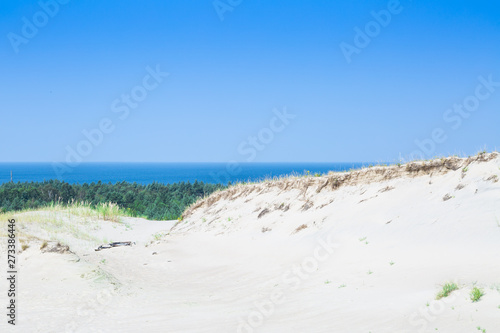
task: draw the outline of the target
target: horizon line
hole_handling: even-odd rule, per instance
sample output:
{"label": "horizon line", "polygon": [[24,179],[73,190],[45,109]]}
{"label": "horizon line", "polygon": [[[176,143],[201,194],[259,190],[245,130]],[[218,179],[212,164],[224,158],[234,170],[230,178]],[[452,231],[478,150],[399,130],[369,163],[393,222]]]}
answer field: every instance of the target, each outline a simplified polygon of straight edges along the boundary
{"label": "horizon line", "polygon": [[[271,164],[276,163],[287,164],[310,163],[334,164],[343,163],[375,163],[372,161],[339,161],[335,162],[329,161],[275,161],[253,162],[234,162],[206,161],[198,161],[194,162],[188,161],[162,162],[160,161],[94,161],[90,162],[82,162],[77,165],[90,164]],[[19,164],[23,163],[30,164],[51,164],[55,163],[66,164],[66,162],[58,162],[36,161],[12,161],[4,162],[0,161],[0,164]]]}

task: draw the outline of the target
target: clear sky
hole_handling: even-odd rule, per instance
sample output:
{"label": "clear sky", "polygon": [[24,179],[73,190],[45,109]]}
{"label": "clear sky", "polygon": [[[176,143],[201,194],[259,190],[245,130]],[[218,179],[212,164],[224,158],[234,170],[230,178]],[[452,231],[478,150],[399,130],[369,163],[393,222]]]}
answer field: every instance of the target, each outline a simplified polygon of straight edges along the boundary
{"label": "clear sky", "polygon": [[458,153],[473,154],[485,146],[489,151],[500,146],[500,4],[496,1],[408,1],[318,0],[314,1],[234,0],[159,0],[155,1],[47,0],[37,1],[9,0],[0,2],[0,99],[1,107],[0,162],[29,161],[53,161],[88,162],[104,161],[185,162],[248,162],[302,161],[307,162],[393,161],[412,155],[434,156]]}

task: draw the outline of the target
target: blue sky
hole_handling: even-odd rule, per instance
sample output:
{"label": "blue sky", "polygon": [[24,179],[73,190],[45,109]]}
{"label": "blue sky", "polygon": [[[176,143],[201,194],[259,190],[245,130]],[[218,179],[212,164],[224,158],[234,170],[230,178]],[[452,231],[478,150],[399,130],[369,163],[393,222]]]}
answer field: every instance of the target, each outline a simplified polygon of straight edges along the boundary
{"label": "blue sky", "polygon": [[[500,36],[500,5],[493,1],[353,1],[271,1],[243,0],[79,1],[74,0],[54,7],[54,0],[43,0],[45,11],[37,1],[17,0],[0,2],[0,100],[2,111],[2,129],[0,133],[0,162],[26,161],[65,162],[127,161],[162,162],[250,162],[297,161],[312,162],[393,161],[413,155],[432,156],[458,153],[473,154],[484,147],[490,150],[499,147],[500,101]],[[361,31],[370,43],[356,45],[357,31]],[[471,111],[454,111],[453,107],[467,102]],[[345,45],[358,49],[346,58]],[[150,73],[158,70],[166,74],[155,80]],[[132,96],[133,109],[123,99],[123,95]],[[283,121],[278,116],[285,111],[291,116]],[[104,120],[106,134],[98,128]],[[93,133],[88,139],[82,132]]]}

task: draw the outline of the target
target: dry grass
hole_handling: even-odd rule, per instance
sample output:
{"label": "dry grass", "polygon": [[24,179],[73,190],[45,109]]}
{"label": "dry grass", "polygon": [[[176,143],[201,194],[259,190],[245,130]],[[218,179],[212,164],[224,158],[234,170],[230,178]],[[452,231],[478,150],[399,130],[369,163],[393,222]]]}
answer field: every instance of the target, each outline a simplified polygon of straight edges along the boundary
{"label": "dry grass", "polygon": [[58,241],[55,245],[51,246],[47,246],[42,249],[42,252],[57,253],[63,254],[65,253],[69,253],[71,252],[69,246],[62,244],[59,242]]}
{"label": "dry grass", "polygon": [[344,172],[331,172],[326,175],[318,177],[308,176],[291,176],[267,179],[259,183],[244,183],[236,184],[227,189],[217,191],[206,197],[197,201],[187,208],[183,214],[183,218],[189,217],[193,211],[201,207],[208,207],[220,200],[234,200],[239,197],[248,195],[252,193],[263,193],[277,188],[282,191],[286,191],[296,189],[304,196],[310,191],[317,193],[324,191],[334,191],[343,186],[351,186],[376,182],[381,182],[393,179],[405,177],[413,178],[432,174],[435,175],[443,174],[468,167],[472,163],[487,162],[497,157],[499,153],[484,153],[482,152],[475,156],[467,158],[450,157],[437,159],[426,161],[414,161],[403,165],[377,166]]}
{"label": "dry grass", "polygon": [[303,224],[301,225],[295,229],[296,230],[292,233],[297,233],[301,231],[302,230],[306,229],[308,226],[305,224]]}
{"label": "dry grass", "polygon": [[[69,237],[93,243],[101,243],[107,241],[90,235],[87,230],[100,230],[100,221],[104,220],[118,222],[122,216],[127,216],[126,212],[113,203],[102,204],[96,207],[92,207],[89,203],[81,202],[74,202],[70,205],[54,204],[35,210],[26,210],[14,212],[0,213],[0,237],[6,237],[8,220],[11,219],[16,219],[16,237],[19,239],[33,238],[33,231],[39,239],[65,243]],[[41,248],[45,248],[48,245],[44,243]],[[30,230],[30,234],[26,234],[26,230]]]}

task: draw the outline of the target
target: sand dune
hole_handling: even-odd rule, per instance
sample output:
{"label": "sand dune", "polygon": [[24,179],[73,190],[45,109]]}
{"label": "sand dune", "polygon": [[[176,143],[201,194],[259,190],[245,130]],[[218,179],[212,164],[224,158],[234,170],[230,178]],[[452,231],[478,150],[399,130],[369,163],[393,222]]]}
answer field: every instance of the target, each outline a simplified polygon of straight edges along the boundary
{"label": "sand dune", "polygon": [[[54,236],[33,222],[23,222],[23,215],[17,216],[31,246],[20,253],[19,324],[16,329],[21,332],[375,332],[476,332],[479,327],[487,332],[500,332],[500,181],[500,157],[496,154],[484,154],[470,159],[452,158],[314,177],[291,178],[256,184],[242,185],[214,194],[192,206],[172,229],[174,222],[154,222],[129,218],[120,223],[105,221],[88,221],[68,214],[66,223],[81,231],[58,235],[72,252],[48,252],[57,242],[50,242],[41,250],[44,240]],[[104,239],[111,241],[135,241],[135,246],[114,248],[95,252],[95,247]],[[446,282],[455,282],[459,288],[446,297],[436,301],[436,296]],[[468,293],[476,286],[485,292],[479,301],[472,302]],[[0,289],[7,289],[3,280]]]}

